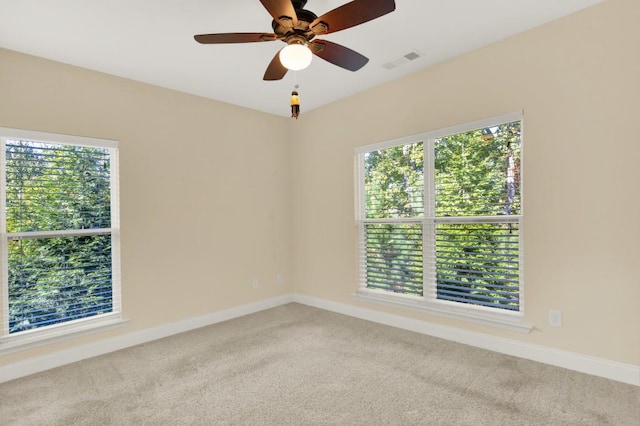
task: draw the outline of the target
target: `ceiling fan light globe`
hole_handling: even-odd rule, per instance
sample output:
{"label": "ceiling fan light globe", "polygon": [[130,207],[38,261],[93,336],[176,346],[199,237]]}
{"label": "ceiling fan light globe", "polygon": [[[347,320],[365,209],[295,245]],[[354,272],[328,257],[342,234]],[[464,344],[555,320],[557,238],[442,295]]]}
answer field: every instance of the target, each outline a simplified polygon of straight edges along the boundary
{"label": "ceiling fan light globe", "polygon": [[293,71],[301,70],[307,68],[310,64],[312,60],[312,52],[307,46],[300,44],[289,44],[280,51],[279,56],[281,64],[286,68]]}

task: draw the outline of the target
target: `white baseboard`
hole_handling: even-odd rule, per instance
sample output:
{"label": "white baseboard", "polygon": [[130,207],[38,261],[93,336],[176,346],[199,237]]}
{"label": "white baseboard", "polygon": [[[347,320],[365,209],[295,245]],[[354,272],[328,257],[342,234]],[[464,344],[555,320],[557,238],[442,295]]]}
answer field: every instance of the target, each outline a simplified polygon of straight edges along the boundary
{"label": "white baseboard", "polygon": [[157,327],[107,339],[93,343],[56,352],[0,367],[0,383],[93,357],[213,324],[294,302],[374,322],[502,353],[610,379],[630,384],[640,386],[640,366],[622,363],[585,355],[522,342],[514,340],[427,322],[326,300],[298,294],[289,294],[200,316]]}
{"label": "white baseboard", "polygon": [[58,351],[50,354],[21,361],[0,367],[0,383],[15,379],[85,359],[105,354],[169,336],[232,319],[293,302],[293,294],[286,295],[228,309],[197,317],[182,320],[177,322],[107,339],[89,344]]}
{"label": "white baseboard", "polygon": [[299,294],[295,294],[293,298],[294,302],[378,323],[469,345],[497,352],[610,379],[629,384],[640,386],[640,365],[626,364],[595,357],[523,342],[519,341],[432,323],[345,304]]}

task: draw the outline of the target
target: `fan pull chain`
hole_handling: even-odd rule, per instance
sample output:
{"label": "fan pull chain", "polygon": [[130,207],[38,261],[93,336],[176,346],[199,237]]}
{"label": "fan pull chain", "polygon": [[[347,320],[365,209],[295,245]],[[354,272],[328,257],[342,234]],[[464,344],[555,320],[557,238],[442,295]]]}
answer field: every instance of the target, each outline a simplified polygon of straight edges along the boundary
{"label": "fan pull chain", "polygon": [[297,90],[300,86],[297,84],[295,84],[294,89],[291,94],[290,104],[291,108],[291,117],[297,119],[300,113],[300,100],[299,95]]}

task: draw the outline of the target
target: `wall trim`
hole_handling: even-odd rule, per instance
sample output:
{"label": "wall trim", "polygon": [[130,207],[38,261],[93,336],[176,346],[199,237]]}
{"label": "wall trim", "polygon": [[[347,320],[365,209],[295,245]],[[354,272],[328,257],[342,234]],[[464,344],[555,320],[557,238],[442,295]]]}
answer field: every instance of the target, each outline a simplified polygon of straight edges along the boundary
{"label": "wall trim", "polygon": [[95,342],[55,352],[42,356],[32,358],[0,367],[0,383],[5,382],[68,364],[130,347],[184,332],[236,318],[293,302],[293,294],[285,295],[227,309],[196,317],[190,318],[172,323]]}
{"label": "wall trim", "polygon": [[300,294],[294,294],[293,301],[298,303],[390,326],[472,346],[564,368],[633,385],[640,386],[640,365],[627,364],[586,355],[523,342],[515,340],[433,323],[346,304]]}

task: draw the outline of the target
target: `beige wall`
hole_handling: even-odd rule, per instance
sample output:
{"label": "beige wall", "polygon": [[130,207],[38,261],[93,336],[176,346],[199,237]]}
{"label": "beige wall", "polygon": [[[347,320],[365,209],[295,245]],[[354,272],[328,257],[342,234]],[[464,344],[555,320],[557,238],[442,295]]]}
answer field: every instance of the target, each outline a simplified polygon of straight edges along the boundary
{"label": "beige wall", "polygon": [[[638,124],[640,91],[640,25],[640,3],[636,0],[610,0],[579,13],[304,115],[292,144],[293,219],[293,268],[296,291],[307,295],[482,332],[636,365],[640,364],[640,275],[636,269],[640,260],[640,181]],[[526,335],[358,301],[352,297],[357,288],[356,265],[356,229],[354,219],[353,148],[359,146],[520,110],[525,112],[524,197],[525,206],[524,251],[525,302],[526,321],[536,327],[530,335]],[[563,311],[564,327],[552,329],[546,324],[549,309]]]}
{"label": "beige wall", "polygon": [[[290,278],[289,158],[288,119],[282,118],[0,49],[0,126],[119,140],[120,152],[123,310],[130,322],[122,328],[0,357],[1,366],[36,355],[205,314],[292,292],[291,280],[287,279],[284,285],[275,284],[276,274],[281,273]],[[261,279],[261,287],[255,290],[250,286],[253,278]]]}
{"label": "beige wall", "polygon": [[[11,52],[0,49],[0,126],[120,140],[123,309],[130,322],[124,327],[1,357],[0,366],[54,351],[288,293],[293,291],[321,298],[628,363],[640,364],[640,274],[635,270],[639,257],[640,175],[637,165],[640,149],[637,133],[640,63],[638,54],[640,3],[635,0],[608,0],[603,4],[456,59],[308,113],[294,121]],[[526,320],[537,328],[527,335],[356,301],[351,296],[357,288],[353,182],[353,147],[519,110],[525,111],[525,244]],[[564,311],[564,328],[547,327],[547,313],[551,308]],[[277,272],[287,277],[285,286],[274,283]],[[258,277],[264,285],[254,291],[249,282]]]}

